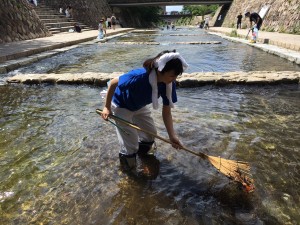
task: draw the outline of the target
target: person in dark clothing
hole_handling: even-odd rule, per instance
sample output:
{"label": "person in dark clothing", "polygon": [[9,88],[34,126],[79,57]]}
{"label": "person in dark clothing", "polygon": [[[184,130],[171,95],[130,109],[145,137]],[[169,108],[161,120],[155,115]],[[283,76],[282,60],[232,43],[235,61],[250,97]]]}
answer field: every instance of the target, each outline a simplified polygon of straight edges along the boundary
{"label": "person in dark clothing", "polygon": [[259,31],[263,21],[262,19],[259,15],[259,14],[254,12],[254,13],[247,12],[245,15],[245,17],[249,17],[250,23],[250,28],[252,28],[252,23],[253,21],[255,26],[256,24],[256,26]]}
{"label": "person in dark clothing", "polygon": [[241,25],[242,19],[243,17],[241,13],[237,16],[237,29],[239,29],[240,28],[241,30]]}
{"label": "person in dark clothing", "polygon": [[[258,32],[262,24],[262,18],[258,15],[260,14],[254,13],[247,12],[245,15],[247,17],[249,17],[250,23],[250,28],[252,31],[252,40],[249,42],[253,43],[256,43],[258,36]],[[252,27],[252,23],[253,21],[254,25]]]}
{"label": "person in dark clothing", "polygon": [[81,33],[81,26],[80,28],[79,24],[75,23],[74,26],[74,31],[79,32],[77,33]]}

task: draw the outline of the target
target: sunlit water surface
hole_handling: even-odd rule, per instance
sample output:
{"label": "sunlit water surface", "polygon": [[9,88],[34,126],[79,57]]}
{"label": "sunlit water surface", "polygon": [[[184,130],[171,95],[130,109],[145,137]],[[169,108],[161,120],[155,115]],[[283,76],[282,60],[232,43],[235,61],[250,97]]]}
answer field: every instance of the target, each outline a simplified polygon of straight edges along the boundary
{"label": "sunlit water surface", "polygon": [[[251,194],[246,194],[206,162],[188,153],[176,151],[166,143],[157,140],[158,149],[156,155],[160,163],[160,169],[158,177],[152,180],[142,179],[129,179],[119,171],[118,152],[118,144],[114,128],[111,124],[101,121],[94,110],[102,106],[99,93],[102,89],[79,86],[0,86],[1,105],[0,148],[1,182],[0,186],[1,224],[27,224],[31,223],[56,224],[263,224],[296,224],[300,221],[299,212],[300,156],[299,149],[300,111],[299,107],[300,89],[296,86],[218,88],[209,86],[195,89],[178,89],[178,105],[174,111],[175,128],[182,141],[188,148],[227,158],[247,161],[251,164],[257,190]],[[153,112],[160,135],[167,137],[159,111]]]}
{"label": "sunlit water surface", "polygon": [[[131,33],[111,40],[106,43],[91,44],[87,44],[83,46],[41,61],[9,73],[10,76],[17,73],[71,73],[94,72],[125,72],[137,67],[141,67],[144,60],[155,56],[160,52],[164,50],[171,50],[175,49],[182,54],[189,64],[187,73],[196,72],[209,72],[213,71],[218,72],[241,71],[300,71],[300,66],[278,56],[272,55],[252,47],[243,44],[231,42],[214,35],[210,35],[200,29],[180,29],[176,31],[163,31],[139,33]],[[203,41],[220,41],[222,44],[207,44],[201,45],[179,44],[173,44],[180,42],[200,42]],[[157,42],[161,45],[151,45],[113,44],[118,41],[125,42]],[[187,35],[185,36],[172,36],[174,35]]]}
{"label": "sunlit water surface", "polygon": [[[99,92],[104,89],[85,86],[46,86],[1,85],[0,93],[0,224],[188,224],[299,224],[300,187],[300,132],[300,90],[298,85],[217,87],[211,86],[189,89],[178,89],[178,102],[173,112],[175,129],[184,145],[191,149],[226,158],[246,161],[250,163],[256,187],[255,193],[247,194],[236,185],[219,173],[207,162],[188,153],[175,150],[168,144],[157,140],[156,158],[159,162],[159,175],[154,179],[137,178],[129,178],[119,171],[118,152],[119,148],[114,126],[99,119],[94,109],[103,107]],[[132,46],[105,44],[94,44],[72,50],[12,72],[8,76],[15,73],[76,72],[103,72],[126,71],[135,67],[140,67],[143,60],[165,49],[177,49],[184,54],[190,65],[189,72],[200,71],[273,70],[300,70],[297,66],[284,60],[249,47],[223,40],[196,30],[186,31],[200,35],[184,37],[187,41],[200,40],[221,40],[223,44],[199,46],[165,44],[165,46]],[[182,41],[183,37],[170,36],[171,32],[161,31],[164,36],[147,36],[139,34],[133,34],[120,38],[119,41],[145,40],[168,43],[176,41]],[[159,111],[152,111],[160,136],[167,137]]]}

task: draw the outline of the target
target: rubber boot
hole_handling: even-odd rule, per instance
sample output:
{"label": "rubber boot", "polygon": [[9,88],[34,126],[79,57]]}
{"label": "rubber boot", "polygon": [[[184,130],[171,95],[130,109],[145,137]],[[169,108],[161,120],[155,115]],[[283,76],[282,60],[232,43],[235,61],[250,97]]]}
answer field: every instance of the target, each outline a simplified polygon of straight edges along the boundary
{"label": "rubber boot", "polygon": [[159,172],[160,164],[159,160],[155,157],[154,152],[156,149],[156,145],[154,141],[152,142],[140,142],[139,145],[139,149],[137,153],[139,157],[138,158],[138,163],[139,167],[138,168],[141,176],[148,179],[154,179],[158,176]]}
{"label": "rubber boot", "polygon": [[153,150],[157,148],[155,147],[153,148],[154,141],[150,142],[146,142],[142,141],[140,142],[139,143],[139,148],[137,154],[141,157],[149,155],[153,155],[152,149]]}
{"label": "rubber boot", "polygon": [[133,171],[136,169],[136,154],[126,155],[119,153],[119,156],[121,168],[124,172],[128,172]]}

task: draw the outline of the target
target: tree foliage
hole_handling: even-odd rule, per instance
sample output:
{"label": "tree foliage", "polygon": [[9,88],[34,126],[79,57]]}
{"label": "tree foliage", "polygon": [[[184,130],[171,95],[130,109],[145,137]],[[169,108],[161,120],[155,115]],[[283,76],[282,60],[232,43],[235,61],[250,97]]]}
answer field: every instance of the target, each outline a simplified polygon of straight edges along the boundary
{"label": "tree foliage", "polygon": [[186,5],[183,7],[183,11],[189,13],[190,13],[194,16],[203,16],[207,14],[213,13],[217,10],[219,6],[217,5],[208,5],[210,6],[204,5]]}
{"label": "tree foliage", "polygon": [[141,6],[143,7],[130,7],[126,8],[126,13],[132,18],[138,18],[140,23],[140,27],[141,26],[147,27],[152,25],[151,24],[159,22],[160,19],[159,16],[161,13],[161,7],[155,6],[150,6],[146,7]]}

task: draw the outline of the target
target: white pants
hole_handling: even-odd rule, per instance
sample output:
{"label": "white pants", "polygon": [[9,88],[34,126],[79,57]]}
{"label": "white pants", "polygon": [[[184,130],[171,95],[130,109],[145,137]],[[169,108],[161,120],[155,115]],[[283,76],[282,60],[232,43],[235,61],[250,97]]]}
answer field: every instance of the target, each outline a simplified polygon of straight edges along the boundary
{"label": "white pants", "polygon": [[[117,125],[121,127],[124,131],[117,128],[117,134],[120,145],[121,146],[120,153],[125,155],[129,155],[137,153],[139,146],[139,142],[142,141],[146,142],[150,142],[154,141],[154,137],[141,131],[139,131],[124,124],[116,121]],[[114,115],[134,124],[145,130],[149,131],[152,133],[157,134],[157,131],[154,122],[153,118],[151,116],[151,112],[147,106],[140,109],[136,111],[131,111],[127,109],[116,107],[113,103],[112,110]],[[128,134],[124,133],[125,130]]]}

